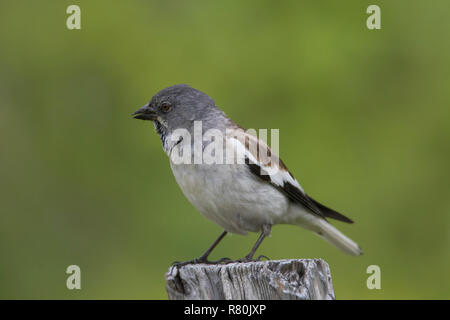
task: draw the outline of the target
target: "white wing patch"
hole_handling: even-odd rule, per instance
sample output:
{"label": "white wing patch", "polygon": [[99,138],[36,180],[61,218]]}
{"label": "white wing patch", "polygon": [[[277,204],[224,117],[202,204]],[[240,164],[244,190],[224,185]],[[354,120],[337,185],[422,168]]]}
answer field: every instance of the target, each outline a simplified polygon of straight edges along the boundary
{"label": "white wing patch", "polygon": [[[296,179],[290,173],[278,157],[271,154],[270,148],[260,140],[243,131],[235,131],[234,135],[238,137],[228,137],[226,145],[230,148],[234,148],[235,158],[238,164],[246,164],[251,172],[263,180],[271,184],[281,192],[285,194],[290,200],[302,206],[312,213],[324,218],[324,215],[314,202],[304,191]],[[267,151],[267,155],[257,153],[256,157],[247,146],[247,140],[252,139],[258,143],[259,150],[263,152]],[[263,158],[266,156],[264,163],[258,160],[258,158]],[[241,139],[246,142],[243,143]]]}
{"label": "white wing patch", "polygon": [[304,193],[304,191],[296,179],[293,178],[291,174],[287,171],[280,168],[278,158],[272,157],[272,161],[269,162],[269,165],[266,165],[257,160],[254,155],[236,138],[233,137],[228,139],[234,149],[236,155],[236,159],[238,164],[245,164],[247,160],[247,162],[257,165],[260,169],[262,175],[267,175],[270,179],[271,183],[279,187],[283,187],[286,182],[298,188],[302,192]]}

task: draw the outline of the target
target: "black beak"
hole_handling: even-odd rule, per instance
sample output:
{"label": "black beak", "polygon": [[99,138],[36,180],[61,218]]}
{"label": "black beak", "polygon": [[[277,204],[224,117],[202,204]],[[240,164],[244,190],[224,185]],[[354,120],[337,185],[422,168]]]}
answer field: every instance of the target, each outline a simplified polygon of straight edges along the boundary
{"label": "black beak", "polygon": [[157,114],[150,108],[149,104],[147,104],[139,109],[131,115],[136,119],[145,120],[154,120],[157,118]]}

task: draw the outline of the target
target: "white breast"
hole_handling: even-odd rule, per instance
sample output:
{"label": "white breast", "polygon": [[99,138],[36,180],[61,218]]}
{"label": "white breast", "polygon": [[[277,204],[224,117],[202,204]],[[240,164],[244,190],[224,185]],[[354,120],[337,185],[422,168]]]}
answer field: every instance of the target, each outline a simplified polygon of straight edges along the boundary
{"label": "white breast", "polygon": [[281,217],[287,212],[289,205],[288,199],[274,187],[255,176],[249,171],[245,164],[239,165],[215,164],[211,165],[203,164],[176,164],[170,163],[176,180],[184,194],[197,210],[229,232],[241,234],[246,234],[248,230],[255,232],[260,231],[263,224],[274,224],[280,222]]}

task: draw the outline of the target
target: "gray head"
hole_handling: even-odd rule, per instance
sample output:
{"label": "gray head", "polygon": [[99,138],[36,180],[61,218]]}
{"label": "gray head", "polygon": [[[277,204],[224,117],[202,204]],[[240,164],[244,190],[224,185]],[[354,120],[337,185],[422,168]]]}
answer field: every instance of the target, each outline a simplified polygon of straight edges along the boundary
{"label": "gray head", "polygon": [[214,100],[204,93],[185,84],[179,84],[163,89],[153,96],[149,103],[138,110],[133,114],[135,119],[150,120],[158,123],[164,127],[170,132],[176,129],[181,128],[191,129],[194,121],[210,122],[214,119],[223,114],[216,106]]}
{"label": "gray head", "polygon": [[213,99],[204,93],[185,84],[179,84],[164,89],[153,96],[149,103],[142,107],[133,114],[135,119],[148,120],[153,121],[156,131],[160,135],[164,148],[167,149],[167,138],[174,130],[183,128],[193,133],[194,121],[201,121],[203,130],[214,128],[225,131],[226,125],[229,121],[223,112],[217,108]]}

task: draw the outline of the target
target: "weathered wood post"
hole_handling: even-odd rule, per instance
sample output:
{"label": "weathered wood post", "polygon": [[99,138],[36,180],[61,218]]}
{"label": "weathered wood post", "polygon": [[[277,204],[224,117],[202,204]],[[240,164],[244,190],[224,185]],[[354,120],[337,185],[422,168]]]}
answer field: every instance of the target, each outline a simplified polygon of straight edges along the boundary
{"label": "weathered wood post", "polygon": [[291,260],[275,260],[244,263],[233,263],[221,265],[208,265],[204,264],[188,265],[181,267],[171,267],[166,274],[166,288],[170,300],[235,300],[334,300],[335,296],[328,264],[323,259],[293,259]]}

